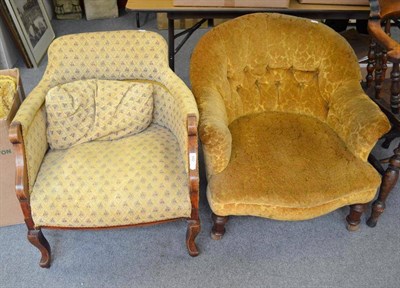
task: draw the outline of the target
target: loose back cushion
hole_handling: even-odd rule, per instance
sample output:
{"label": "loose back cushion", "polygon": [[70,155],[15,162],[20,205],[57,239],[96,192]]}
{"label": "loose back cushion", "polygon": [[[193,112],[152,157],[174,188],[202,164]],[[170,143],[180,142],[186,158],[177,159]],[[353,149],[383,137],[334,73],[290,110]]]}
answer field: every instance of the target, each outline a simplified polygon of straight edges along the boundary
{"label": "loose back cushion", "polygon": [[49,144],[52,149],[63,149],[68,148],[74,145],[96,140],[114,140],[138,133],[147,128],[152,121],[153,105],[153,86],[149,83],[140,83],[120,81],[100,80],[93,79],[89,80],[80,80],[53,87],[46,96],[46,106],[48,126],[47,129],[47,135]]}

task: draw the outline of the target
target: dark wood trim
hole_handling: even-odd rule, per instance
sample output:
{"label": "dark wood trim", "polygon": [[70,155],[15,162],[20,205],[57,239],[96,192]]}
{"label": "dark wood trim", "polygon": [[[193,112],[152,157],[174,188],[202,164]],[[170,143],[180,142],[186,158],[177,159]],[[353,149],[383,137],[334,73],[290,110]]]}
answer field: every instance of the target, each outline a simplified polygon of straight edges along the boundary
{"label": "dark wood trim", "polygon": [[[189,186],[190,194],[192,209],[191,215],[191,219],[195,220],[199,220],[199,210],[198,212],[199,204],[199,174],[198,151],[198,143],[197,124],[197,120],[195,115],[189,115],[188,118],[188,153],[189,153],[188,157],[189,179]],[[190,169],[193,162],[191,164],[191,155],[195,155],[194,162],[195,160],[195,165],[194,169]]]}
{"label": "dark wood trim", "polygon": [[214,224],[213,225],[211,233],[211,238],[214,240],[221,240],[226,231],[225,229],[225,225],[229,219],[228,216],[220,216],[213,213],[212,214],[212,219]]}
{"label": "dark wood trim", "polygon": [[41,259],[39,263],[40,267],[44,268],[48,268],[50,267],[51,257],[51,251],[49,243],[43,235],[41,229],[36,229],[38,230],[28,230],[28,234],[27,237],[30,243],[36,247],[38,248],[41,253]]}
{"label": "dark wood trim", "polygon": [[16,162],[16,173],[15,184],[16,194],[18,199],[23,213],[25,222],[29,230],[35,230],[34,224],[31,213],[29,190],[29,186],[27,168],[25,147],[22,132],[22,125],[18,122],[14,122],[10,125],[9,132],[9,139],[13,146]]}
{"label": "dark wood trim", "polygon": [[190,199],[192,208],[191,213],[191,217],[188,223],[186,242],[188,251],[191,256],[197,256],[199,252],[195,242],[195,239],[199,233],[201,229],[199,214],[199,174],[198,151],[198,140],[197,117],[193,114],[189,114],[187,118],[188,144],[188,155],[187,155],[189,179],[189,187]]}
{"label": "dark wood trim", "polygon": [[350,231],[356,231],[359,229],[359,225],[361,221],[361,217],[366,208],[367,204],[353,204],[355,205],[350,205],[350,212],[348,216],[346,218],[347,224],[348,222],[347,229]]}
{"label": "dark wood trim", "polygon": [[372,212],[370,217],[367,221],[367,225],[370,227],[375,227],[377,223],[379,216],[384,212],[386,205],[386,200],[392,190],[395,186],[399,178],[400,164],[400,143],[399,146],[395,149],[394,154],[389,160],[389,165],[383,177],[379,192],[378,197],[372,204]]}
{"label": "dark wood trim", "polygon": [[186,245],[190,256],[195,257],[199,255],[199,251],[195,242],[196,236],[200,233],[201,229],[200,221],[198,220],[189,220],[188,223],[186,238]]}
{"label": "dark wood trim", "polygon": [[[373,42],[377,43],[374,47],[371,45],[370,49],[375,51],[374,59],[370,59],[371,63],[374,62],[376,69],[380,69],[380,64],[383,63],[383,75],[376,74],[375,79],[371,79],[370,84],[375,80],[375,95],[371,92],[371,88],[366,90],[367,94],[376,102],[392,123],[392,130],[384,136],[385,141],[382,143],[382,147],[388,148],[391,142],[400,135],[400,70],[399,66],[400,60],[399,42],[392,38],[390,32],[391,24],[391,20],[398,20],[400,13],[400,1],[388,1],[370,0],[370,15],[368,23],[368,29]],[[385,205],[387,197],[393,189],[399,177],[400,161],[400,146],[394,151],[394,155],[389,160],[389,165],[384,173],[378,196],[372,205],[372,213],[370,217],[367,221],[367,225],[371,227],[375,227],[379,217],[385,209]],[[390,76],[390,80],[385,80],[385,67],[387,60],[393,62],[393,67]],[[383,50],[383,54],[378,52]]]}

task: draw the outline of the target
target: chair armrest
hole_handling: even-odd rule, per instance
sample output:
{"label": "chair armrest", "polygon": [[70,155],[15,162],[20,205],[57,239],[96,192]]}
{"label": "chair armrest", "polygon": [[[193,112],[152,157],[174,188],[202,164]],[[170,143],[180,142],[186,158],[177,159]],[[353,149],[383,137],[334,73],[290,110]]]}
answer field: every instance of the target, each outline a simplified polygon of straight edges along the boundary
{"label": "chair armrest", "polygon": [[[44,104],[46,92],[45,91],[44,86],[39,84],[28,96],[22,104],[12,122],[10,130],[10,140],[13,144],[15,150],[20,152],[20,159],[23,159],[28,179],[28,192],[30,193],[34,184],[41,164],[44,156],[48,148],[46,132],[46,116]],[[20,130],[20,136],[16,132]]]}
{"label": "chair armrest", "polygon": [[201,113],[199,133],[204,153],[207,173],[207,177],[220,173],[226,168],[231,158],[232,138],[228,125],[228,119],[225,106],[221,96],[216,90],[206,88],[196,92],[196,97],[199,101],[198,105]]}
{"label": "chair armrest", "polygon": [[327,123],[342,139],[353,154],[365,161],[367,161],[368,156],[376,143],[380,137],[390,130],[391,124],[379,108],[363,91],[358,81],[349,81],[341,85],[334,93],[331,97],[327,119]]}
{"label": "chair armrest", "polygon": [[186,160],[188,157],[189,134],[188,133],[188,118],[194,119],[195,122],[192,121],[191,125],[198,127],[199,112],[193,95],[190,89],[186,85],[173,71],[169,69],[163,72],[165,72],[159,81],[166,88],[173,99],[173,103],[164,102],[162,109],[156,112],[163,115],[157,115],[158,122],[167,127],[177,138],[182,156],[182,159],[185,159],[185,167],[187,172],[189,173],[189,164]]}

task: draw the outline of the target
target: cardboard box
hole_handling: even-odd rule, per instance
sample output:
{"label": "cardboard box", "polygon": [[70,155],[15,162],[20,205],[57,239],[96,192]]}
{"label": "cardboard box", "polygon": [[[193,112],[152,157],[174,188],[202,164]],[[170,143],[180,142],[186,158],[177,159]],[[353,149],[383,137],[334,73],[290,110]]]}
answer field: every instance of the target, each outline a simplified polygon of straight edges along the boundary
{"label": "cardboard box", "polygon": [[13,69],[9,70],[0,70],[0,75],[6,75],[11,76],[17,79],[17,85],[18,89],[14,97],[14,101],[10,113],[5,117],[0,120],[0,226],[4,226],[23,223],[24,220],[21,208],[15,192],[15,156],[12,145],[8,139],[9,126],[17,111],[20,105],[23,92],[21,85],[19,82],[19,73],[18,69]]}
{"label": "cardboard box", "polygon": [[298,3],[307,4],[318,4],[337,5],[356,5],[369,6],[369,0],[297,0],[300,2]]}
{"label": "cardboard box", "polygon": [[118,17],[118,11],[117,0],[84,0],[84,7],[87,21],[88,20],[101,19],[114,18]]}
{"label": "cardboard box", "polygon": [[252,7],[285,8],[289,8],[289,0],[174,0],[173,3],[174,6],[195,6],[202,7],[200,6],[207,7]]}

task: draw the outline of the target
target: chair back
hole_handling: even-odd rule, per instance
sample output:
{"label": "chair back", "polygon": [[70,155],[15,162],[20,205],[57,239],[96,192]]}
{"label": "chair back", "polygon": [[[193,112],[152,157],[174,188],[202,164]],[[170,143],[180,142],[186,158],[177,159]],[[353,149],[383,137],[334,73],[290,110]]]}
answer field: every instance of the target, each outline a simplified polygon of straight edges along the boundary
{"label": "chair back", "polygon": [[[320,22],[286,15],[263,13],[257,13],[240,17],[217,26],[205,35],[199,42],[192,56],[191,69],[191,76],[192,88],[196,97],[205,93],[201,91],[204,87],[211,87],[221,95],[225,104],[229,123],[242,116],[249,114],[272,110],[306,114],[325,120],[328,112],[331,94],[345,81],[360,81],[361,77],[358,62],[350,45],[339,35],[334,31]],[[196,100],[201,103],[201,98]]]}

